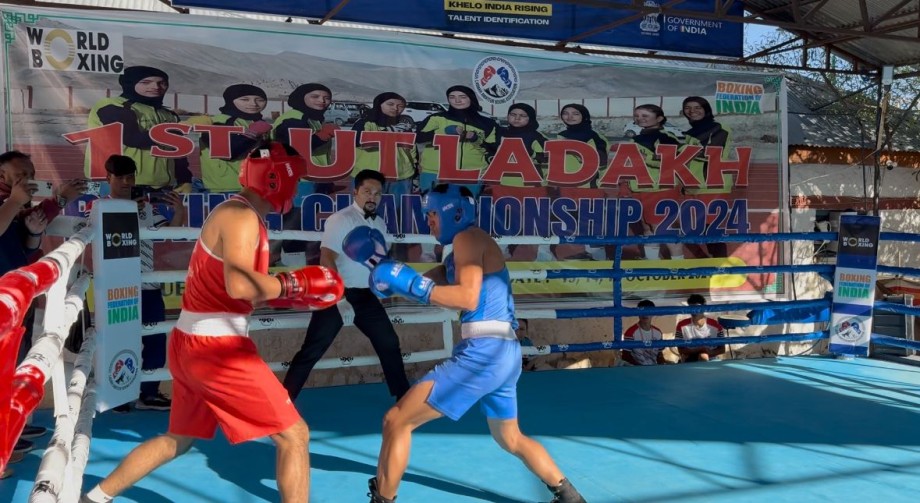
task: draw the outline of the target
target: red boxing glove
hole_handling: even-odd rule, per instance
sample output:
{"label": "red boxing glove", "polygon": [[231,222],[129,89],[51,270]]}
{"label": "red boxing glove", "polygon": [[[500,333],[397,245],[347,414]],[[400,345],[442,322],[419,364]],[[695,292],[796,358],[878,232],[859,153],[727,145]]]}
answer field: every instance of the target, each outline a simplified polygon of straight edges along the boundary
{"label": "red boxing glove", "polygon": [[334,136],[334,132],[340,128],[336,125],[331,123],[325,123],[320,129],[314,133],[317,137],[324,141],[328,141]]}
{"label": "red boxing glove", "polygon": [[337,272],[322,266],[308,266],[297,270],[275,274],[281,284],[282,290],[279,299],[298,300],[308,302],[312,305],[326,304],[326,307],[333,305],[340,300],[344,292],[344,283]]}

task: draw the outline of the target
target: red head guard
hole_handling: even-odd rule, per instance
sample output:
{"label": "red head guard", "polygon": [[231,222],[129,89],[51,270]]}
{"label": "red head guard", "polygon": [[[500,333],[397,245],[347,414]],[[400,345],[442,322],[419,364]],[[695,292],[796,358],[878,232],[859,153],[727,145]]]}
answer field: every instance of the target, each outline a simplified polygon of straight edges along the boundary
{"label": "red head guard", "polygon": [[251,153],[249,157],[242,161],[239,178],[242,187],[250,189],[271,204],[275,212],[286,213],[293,207],[293,198],[296,193],[299,180],[306,175],[306,160],[291,149],[280,143],[272,142],[259,147]]}

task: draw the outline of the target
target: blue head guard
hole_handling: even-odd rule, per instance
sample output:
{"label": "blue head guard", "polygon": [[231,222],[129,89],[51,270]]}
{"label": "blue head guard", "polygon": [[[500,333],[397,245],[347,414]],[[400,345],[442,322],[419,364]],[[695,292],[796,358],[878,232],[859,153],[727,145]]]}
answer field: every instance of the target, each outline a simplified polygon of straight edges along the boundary
{"label": "blue head guard", "polygon": [[472,197],[461,195],[459,186],[451,185],[445,193],[430,192],[425,195],[422,202],[423,211],[428,212],[433,211],[438,213],[440,224],[440,235],[436,237],[442,245],[450,244],[458,233],[476,224],[476,210],[474,201]]}

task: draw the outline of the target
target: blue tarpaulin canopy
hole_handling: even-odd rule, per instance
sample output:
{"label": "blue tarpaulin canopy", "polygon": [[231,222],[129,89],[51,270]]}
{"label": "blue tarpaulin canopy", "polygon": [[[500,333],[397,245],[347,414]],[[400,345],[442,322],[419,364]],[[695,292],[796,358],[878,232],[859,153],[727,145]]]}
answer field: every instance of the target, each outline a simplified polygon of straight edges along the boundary
{"label": "blue tarpaulin canopy", "polygon": [[[584,5],[572,2],[444,0],[406,0],[382,3],[378,0],[332,0],[304,2],[297,0],[263,0],[257,3],[246,0],[175,0],[172,5],[181,6],[253,12],[430,30],[560,42],[573,42],[721,56],[741,57],[743,52],[743,23],[712,18],[713,0],[654,1],[646,0],[643,4],[651,12],[635,12],[632,0],[603,2],[603,7]],[[743,16],[743,7],[740,2],[729,2],[724,14]],[[663,14],[654,10],[664,5],[678,3],[680,9]],[[619,3],[625,8],[616,9]]]}

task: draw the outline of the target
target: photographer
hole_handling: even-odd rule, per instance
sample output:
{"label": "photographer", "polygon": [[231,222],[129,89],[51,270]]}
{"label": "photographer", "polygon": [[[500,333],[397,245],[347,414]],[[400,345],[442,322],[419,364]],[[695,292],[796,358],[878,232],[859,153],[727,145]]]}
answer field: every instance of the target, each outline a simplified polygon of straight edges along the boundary
{"label": "photographer", "polygon": [[[135,186],[136,164],[129,156],[113,155],[105,162],[106,179],[110,187],[110,199],[135,199],[138,203],[139,228],[155,228],[167,226],[182,226],[186,219],[186,211],[181,195],[171,191],[165,190],[145,194],[143,188]],[[165,306],[160,284],[143,283],[142,287],[141,308],[141,321],[145,324],[165,321]],[[142,370],[151,370],[162,368],[166,362],[166,333],[143,335]],[[159,382],[142,382],[140,388],[140,396],[135,405],[138,410],[169,410],[172,402],[159,391]],[[140,240],[141,272],[150,272],[154,270],[153,244],[151,240]],[[163,203],[173,211],[173,218],[169,220],[160,214],[152,203]],[[126,404],[113,409],[118,412],[127,412],[130,407]]]}

